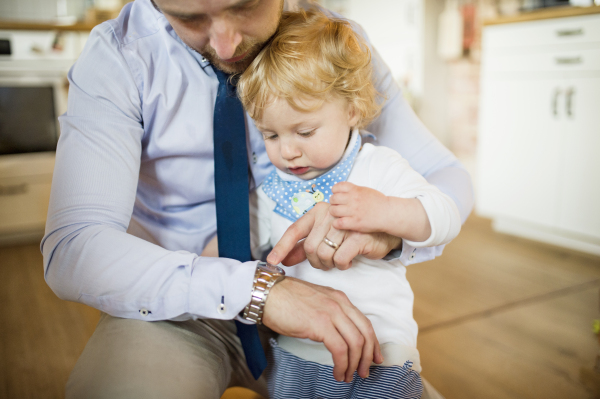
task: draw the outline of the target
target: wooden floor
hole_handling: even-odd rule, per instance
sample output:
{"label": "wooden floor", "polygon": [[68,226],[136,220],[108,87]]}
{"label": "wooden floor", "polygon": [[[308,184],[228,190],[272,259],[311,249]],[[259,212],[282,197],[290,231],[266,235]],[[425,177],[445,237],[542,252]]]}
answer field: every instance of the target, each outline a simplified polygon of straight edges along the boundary
{"label": "wooden floor", "polygon": [[[488,220],[472,216],[466,223],[460,236],[447,247],[442,257],[431,262],[409,266],[408,277],[415,293],[415,317],[420,326],[419,343],[424,376],[448,399],[503,399],[600,398],[591,384],[582,382],[592,369],[599,347],[597,338],[592,331],[592,321],[599,318],[600,258],[499,234],[492,231]],[[60,398],[64,396],[64,386],[70,372],[98,320],[98,312],[83,305],[65,302],[56,298],[43,280],[42,260],[37,244],[0,249],[0,398]]]}

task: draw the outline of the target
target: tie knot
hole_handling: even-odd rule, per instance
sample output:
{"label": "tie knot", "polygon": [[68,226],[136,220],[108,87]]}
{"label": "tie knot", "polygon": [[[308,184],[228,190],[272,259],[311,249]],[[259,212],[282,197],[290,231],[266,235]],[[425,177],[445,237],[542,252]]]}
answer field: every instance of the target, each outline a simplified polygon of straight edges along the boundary
{"label": "tie knot", "polygon": [[220,84],[223,84],[227,82],[230,76],[230,75],[227,74],[213,66],[213,69],[218,79]]}
{"label": "tie knot", "polygon": [[231,75],[227,74],[213,66],[213,69],[218,79],[219,83],[219,87],[226,87],[227,94],[230,96],[236,96],[236,89],[235,85],[232,84],[231,79]]}

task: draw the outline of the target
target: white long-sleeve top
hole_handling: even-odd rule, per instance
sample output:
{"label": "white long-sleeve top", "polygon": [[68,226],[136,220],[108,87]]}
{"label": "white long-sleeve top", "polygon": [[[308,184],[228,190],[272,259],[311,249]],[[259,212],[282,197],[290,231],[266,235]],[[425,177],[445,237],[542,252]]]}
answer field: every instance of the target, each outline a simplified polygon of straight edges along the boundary
{"label": "white long-sleeve top", "polygon": [[[353,260],[352,267],[344,271],[336,269],[325,271],[313,268],[308,261],[286,268],[286,274],[315,284],[331,287],[344,292],[350,300],[371,322],[381,345],[386,365],[403,365],[406,360],[413,360],[413,368],[420,372],[420,365],[416,342],[418,328],[413,316],[413,293],[406,277],[406,268],[399,259],[385,260],[372,260],[359,256]],[[458,235],[461,226],[460,215],[454,202],[410,167],[407,161],[396,152],[388,148],[364,144],[357,156],[347,181],[356,185],[373,188],[388,196],[420,199],[430,220],[432,234],[426,241],[405,243],[416,248],[445,244]],[[260,249],[275,245],[292,222],[274,211],[276,203],[263,192],[262,185],[251,198],[253,205],[251,212],[252,239],[255,256],[259,256]],[[302,358],[324,364],[333,365],[331,356],[322,343],[280,336],[279,345]],[[283,180],[297,180],[298,178],[276,170]]]}

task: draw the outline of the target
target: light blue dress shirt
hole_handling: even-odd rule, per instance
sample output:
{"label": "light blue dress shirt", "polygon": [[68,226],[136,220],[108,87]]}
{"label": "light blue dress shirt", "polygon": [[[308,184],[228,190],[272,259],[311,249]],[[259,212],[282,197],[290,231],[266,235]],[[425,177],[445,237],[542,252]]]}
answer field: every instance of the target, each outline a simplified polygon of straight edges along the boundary
{"label": "light blue dress shirt", "polygon": [[[42,242],[46,282],[60,298],[84,303],[114,316],[147,320],[200,318],[233,319],[248,303],[256,262],[241,263],[232,259],[199,257],[202,249],[216,234],[213,151],[213,113],[218,83],[212,68],[200,55],[184,45],[162,14],[155,10],[149,0],[137,0],[126,5],[118,18],[94,27],[83,52],[69,74],[70,84],[68,110],[60,119],[61,129],[45,236]],[[417,171],[455,200],[464,222],[473,207],[471,178],[452,154],[421,123],[405,101],[388,68],[373,50],[373,60],[378,88],[388,99],[380,117],[367,129],[375,134],[378,143],[396,149]],[[253,187],[259,185],[272,169],[259,131],[247,115],[247,141]],[[404,264],[426,261],[442,253],[442,247],[416,249],[404,244],[400,257]]]}

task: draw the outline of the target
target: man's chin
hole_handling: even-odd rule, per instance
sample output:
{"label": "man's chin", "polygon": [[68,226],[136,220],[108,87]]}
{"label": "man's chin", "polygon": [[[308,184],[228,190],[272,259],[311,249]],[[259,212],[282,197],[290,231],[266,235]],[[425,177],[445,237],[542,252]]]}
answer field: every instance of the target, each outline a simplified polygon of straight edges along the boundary
{"label": "man's chin", "polygon": [[253,60],[249,57],[239,61],[230,63],[217,59],[210,57],[205,57],[210,63],[218,69],[228,74],[232,74],[241,73],[245,71],[252,61]]}

